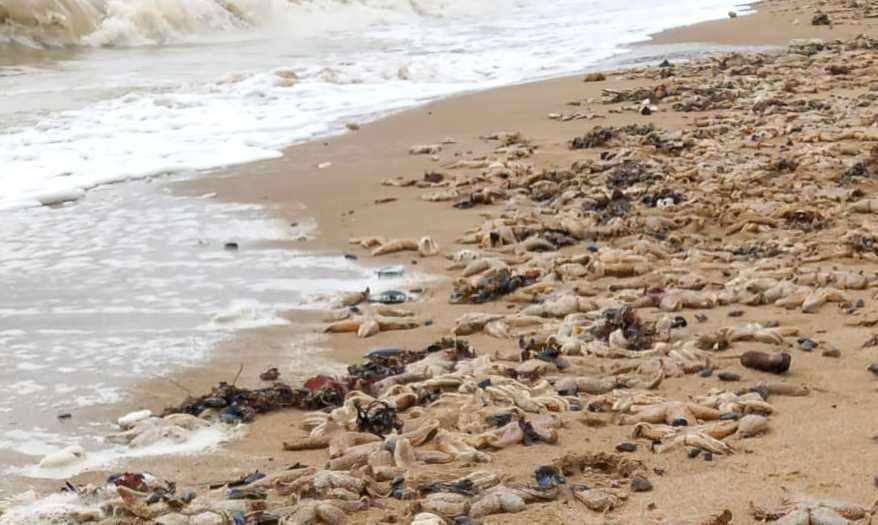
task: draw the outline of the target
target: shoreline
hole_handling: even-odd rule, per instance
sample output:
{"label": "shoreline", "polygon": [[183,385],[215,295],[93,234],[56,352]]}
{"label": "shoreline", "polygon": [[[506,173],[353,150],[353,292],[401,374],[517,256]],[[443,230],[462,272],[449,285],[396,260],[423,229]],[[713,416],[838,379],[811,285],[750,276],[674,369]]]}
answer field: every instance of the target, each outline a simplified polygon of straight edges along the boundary
{"label": "shoreline", "polygon": [[[223,174],[173,184],[184,194],[218,193],[218,199],[283,206],[305,202],[305,213],[294,206],[280,212],[282,218],[292,222],[307,217],[317,219],[319,237],[302,245],[308,250],[332,254],[351,252],[366,258],[363,251],[346,244],[349,237],[382,233],[403,238],[430,234],[448,254],[458,233],[482,223],[486,207],[462,212],[441,204],[418,201],[416,190],[378,186],[379,180],[394,175],[414,176],[439,165],[407,154],[407,146],[434,142],[451,135],[459,142],[442,153],[443,160],[492,153],[493,145],[479,141],[480,134],[526,127],[526,134],[541,138],[539,163],[548,168],[565,158],[563,141],[595,125],[607,125],[604,118],[563,124],[545,118],[548,113],[571,110],[564,101],[596,98],[602,88],[625,88],[638,85],[638,80],[615,79],[593,85],[583,84],[579,75],[453,96],[364,124],[359,131],[290,147],[282,159],[249,164],[224,170]],[[451,287],[449,279],[431,288],[432,299],[412,305],[418,316],[432,320],[434,325],[409,332],[393,332],[362,341],[348,335],[320,338],[314,346],[327,346],[326,358],[343,363],[353,362],[371,348],[391,345],[416,348],[445,334],[460,312],[444,306]],[[273,348],[318,326],[320,314],[292,312],[290,318],[296,326],[247,331],[233,343],[215,352],[224,356],[187,378],[187,387],[201,393],[241,360],[235,354],[255,347],[262,348],[266,365],[273,360]],[[170,459],[179,474],[188,469],[226,474],[230,467],[217,465],[217,460],[227,461],[230,455],[240,461],[254,453],[260,457],[256,463],[269,468],[276,457],[286,459],[319,457],[278,452],[280,431],[264,432],[281,418],[274,414],[259,424],[258,433],[229,444],[224,459],[210,456]],[[666,43],[695,34],[711,35],[725,45],[732,37],[745,39],[749,36],[735,31],[735,26],[767,9],[763,19],[747,21],[748,31],[777,24],[768,7],[789,2],[770,2],[754,5],[757,14],[665,31],[643,45]],[[446,276],[445,261],[439,258],[419,259],[415,256],[391,256],[369,261],[378,264],[405,264],[409,269]],[[144,404],[156,403],[155,392],[167,393],[167,382],[144,386]],[[669,128],[685,123],[676,114],[659,113],[653,121]],[[612,115],[613,126],[643,121],[637,115]],[[441,227],[411,218],[422,217],[425,209],[441,217]],[[263,370],[249,367],[241,385],[258,385],[255,375]],[[500,347],[498,342],[479,339],[479,346],[489,351]],[[748,41],[746,45],[777,44],[777,34],[758,42]],[[789,24],[793,34],[808,34],[806,25],[797,27]],[[375,199],[387,197],[399,199],[389,204],[374,204]],[[785,12],[778,15],[788,22],[798,14]],[[319,170],[314,167],[321,162],[333,162],[331,167]],[[328,194],[334,195],[331,204],[322,199]],[[839,31],[819,29],[837,37]],[[719,27],[729,28],[727,33],[716,31]],[[333,192],[344,187],[342,196]]]}
{"label": "shoreline", "polygon": [[[430,108],[470,98],[490,98],[492,93],[508,93],[507,103],[514,103],[517,89],[536,90],[548,83],[574,93],[580,84],[581,73],[456,94],[368,121],[359,131],[342,133],[287,147],[282,158],[256,162],[220,169],[215,173],[190,177],[178,182],[167,183],[181,195],[195,197],[210,193],[219,193],[215,200],[266,205],[273,208],[288,206],[282,211],[269,211],[269,216],[277,215],[288,221],[317,219],[318,237],[305,243],[279,243],[295,249],[321,254],[340,254],[349,250],[340,234],[352,222],[322,212],[316,216],[307,211],[300,213],[299,201],[295,199],[287,203],[251,198],[232,189],[233,196],[227,199],[223,179],[241,177],[233,183],[249,186],[249,172],[282,169],[287,159],[295,158],[294,165],[302,178],[334,171],[335,167],[318,171],[313,167],[322,162],[324,146],[336,141],[347,142],[368,131],[373,126],[385,126],[389,123],[395,130],[421,125],[407,122],[398,126],[392,125],[395,120],[430,113]],[[249,361],[260,364],[247,367],[240,384],[253,387],[261,385],[256,376],[266,367],[278,365],[276,355],[291,340],[304,336],[313,338],[312,348],[332,362],[347,363],[357,360],[367,348],[346,349],[332,338],[313,333],[320,324],[322,312],[307,310],[289,312],[285,315],[292,325],[242,330],[229,342],[222,343],[214,349],[207,363],[171,373],[167,379],[149,380],[136,389],[137,395],[111,406],[94,407],[86,412],[87,416],[108,415],[144,408],[159,410],[184,393],[178,384],[193,392],[205,391],[218,381],[233,376],[242,360],[239,356],[246,351]],[[677,38],[674,32],[695,30],[704,24],[721,26],[760,15],[756,9],[763,4],[757,3],[750,6],[755,12],[736,20],[721,20],[672,29],[652,35],[651,39],[630,44],[631,49],[642,49],[659,41],[663,44],[683,44],[697,41]],[[466,224],[475,225],[479,220],[479,214],[451,214],[453,219],[463,219],[445,230],[451,233]],[[404,191],[388,188],[387,193],[375,187],[374,181],[360,186],[362,191],[384,195],[404,195]],[[444,265],[427,260],[426,274],[443,276]],[[304,200],[317,201],[328,189],[320,186],[309,190]],[[440,297],[447,294],[450,289],[447,282],[432,292]],[[432,303],[415,305],[426,315],[435,308]],[[404,156],[400,161],[416,165],[420,160]],[[599,70],[602,63],[586,66],[583,71]],[[440,245],[449,245],[453,238],[439,238]],[[293,179],[292,192],[304,190]],[[433,324],[438,327],[451,321],[448,317]],[[383,157],[399,157],[399,153],[386,151]],[[617,54],[614,58],[630,56],[631,50]],[[374,264],[405,262],[376,260]],[[742,39],[732,45],[751,45]],[[437,329],[430,336],[439,337],[443,334]],[[370,346],[382,346],[378,341],[369,341]],[[334,212],[342,212],[345,206],[336,206]],[[255,355],[251,352],[254,347],[263,349]]]}
{"label": "shoreline", "polygon": [[[758,9],[766,2],[757,2],[749,5],[753,12],[734,20],[724,19],[670,29],[651,35],[649,39],[629,44],[629,49],[601,62],[586,66],[578,73],[449,95],[417,106],[370,119],[363,123],[355,122],[361,129],[338,133],[285,147],[283,157],[219,169],[209,175],[200,175],[169,183],[179,195],[193,197],[205,194],[218,193],[213,199],[269,206],[275,210],[268,213],[287,221],[316,220],[318,236],[304,243],[295,243],[295,249],[317,254],[338,256],[353,251],[339,233],[360,217],[339,218],[349,211],[348,206],[335,205],[331,213],[320,212],[317,216],[306,210],[314,208],[304,201],[316,202],[327,188],[292,179],[288,192],[304,192],[305,198],[282,201],[255,195],[260,192],[258,185],[249,185],[248,180],[251,171],[264,174],[287,168],[286,163],[306,177],[334,172],[336,166],[320,170],[317,166],[334,155],[320,151],[338,141],[357,141],[355,137],[373,126],[380,126],[408,116],[430,114],[430,108],[469,98],[490,98],[492,93],[508,93],[513,98],[517,89],[534,89],[548,83],[570,90],[580,85],[582,74],[592,71],[612,71],[629,69],[630,65],[606,66],[639,50],[655,45],[715,44],[741,47],[775,45],[776,39],[750,41],[745,35],[737,39],[712,42],[699,42],[698,35],[713,34],[700,29],[721,26],[760,15]],[[240,360],[230,357],[238,354],[250,345],[273,344],[304,334],[316,336],[315,349],[340,363],[350,363],[361,357],[362,353],[339,349],[330,337],[313,334],[324,313],[312,310],[296,310],[283,315],[293,324],[285,327],[260,328],[243,332],[230,343],[221,345],[215,353],[219,359],[190,373],[187,377],[194,391],[205,391],[224,375],[211,372],[217,370],[234,373]],[[431,293],[440,296],[450,290],[444,274],[444,265],[426,259],[427,274],[446,280],[445,284]],[[377,198],[406,194],[393,187],[384,189],[370,183],[361,185]],[[403,259],[370,259],[371,264],[380,266],[406,263]],[[255,376],[260,370],[250,369],[249,386],[258,386]],[[129,406],[159,406],[142,398]],[[461,219],[474,225],[479,219],[479,214],[472,214]],[[144,389],[147,400],[155,386],[147,385]],[[414,160],[406,155],[401,159],[395,158],[392,163]],[[423,311],[430,311],[434,305],[416,305]],[[273,366],[273,361],[267,357],[261,364]],[[393,128],[413,126],[409,122]],[[424,267],[408,266],[422,272]],[[371,144],[356,149],[372,149]],[[764,21],[753,25],[761,29]],[[446,238],[439,241],[449,243],[453,240]],[[345,183],[351,182],[349,177],[343,177]],[[173,375],[174,380],[181,380],[181,376]],[[399,152],[394,152],[393,157],[399,157]],[[357,203],[349,206],[356,210]],[[226,190],[233,195],[223,195]]]}

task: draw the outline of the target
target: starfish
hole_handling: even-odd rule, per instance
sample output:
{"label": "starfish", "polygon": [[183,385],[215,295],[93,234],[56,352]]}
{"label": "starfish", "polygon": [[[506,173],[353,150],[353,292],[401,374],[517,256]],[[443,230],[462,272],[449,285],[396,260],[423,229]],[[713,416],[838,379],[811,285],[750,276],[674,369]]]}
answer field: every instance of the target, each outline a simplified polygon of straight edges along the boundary
{"label": "starfish", "polygon": [[751,503],[751,511],[754,518],[758,520],[776,520],[777,525],[808,525],[812,524],[827,525],[850,525],[870,523],[869,517],[866,509],[858,505],[836,500],[821,500],[799,496],[784,496],[781,501],[780,505],[772,508],[757,506]]}
{"label": "starfish", "polygon": [[655,425],[647,423],[640,423],[635,426],[632,437],[639,438],[646,438],[656,443],[655,452],[662,453],[680,447],[696,447],[720,455],[728,455],[733,453],[733,448],[720,440],[738,431],[738,421],[719,421],[710,424],[688,427],[684,426],[676,427],[665,425]]}
{"label": "starfish", "polygon": [[638,407],[632,407],[633,414],[620,416],[619,423],[623,425],[641,423],[665,423],[674,427],[697,425],[698,420],[718,420],[721,414],[719,410],[696,403],[675,401],[666,401],[655,404]]}

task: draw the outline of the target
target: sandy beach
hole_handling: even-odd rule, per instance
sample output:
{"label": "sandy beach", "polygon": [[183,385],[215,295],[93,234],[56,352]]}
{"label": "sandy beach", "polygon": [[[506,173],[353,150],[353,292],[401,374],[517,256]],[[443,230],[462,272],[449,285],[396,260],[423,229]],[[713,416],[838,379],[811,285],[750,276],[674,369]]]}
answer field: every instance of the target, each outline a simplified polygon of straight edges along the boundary
{"label": "sandy beach", "polygon": [[[359,337],[356,332],[324,334],[331,312],[287,311],[291,325],[254,329],[223,345],[209,365],[148,383],[130,407],[160,411],[225,380],[244,388],[266,387],[258,374],[273,366],[296,389],[306,378],[360,362],[368,352],[388,347],[419,351],[447,336],[460,335],[482,360],[468,374],[454,369],[471,360],[455,356],[449,367],[393,391],[415,396],[398,414],[413,453],[402,460],[398,439],[387,467],[396,474],[352,495],[296,493],[294,481],[267,487],[268,499],[253,499],[249,523],[258,523],[259,505],[291,516],[317,500],[341,509],[351,523],[409,523],[421,511],[436,515],[418,523],[447,523],[501,492],[513,501],[463,523],[760,523],[786,516],[784,523],[817,523],[811,514],[830,513],[849,523],[870,523],[878,459],[870,410],[876,377],[866,369],[878,359],[871,328],[876,322],[874,252],[875,141],[873,40],[878,25],[865,3],[825,2],[819,6],[794,0],[761,2],[755,14],[665,31],[645,45],[700,43],[742,46],[777,46],[777,51],[607,72],[584,83],[585,74],[455,96],[369,123],[350,122],[356,131],[286,149],[285,156],[174,184],[180,195],[214,194],[221,201],[264,205],[288,223],[316,220],[317,236],[293,247],[433,276],[403,308],[419,326]],[[286,408],[256,417],[242,437],[207,455],[132,460],[126,467],[205,492],[207,485],[258,471],[273,474],[297,463],[320,470],[329,458],[326,449],[284,450],[283,444],[306,438],[306,411]],[[497,477],[481,494],[454,495],[439,505],[415,483],[458,479],[478,471]],[[488,424],[474,420],[468,432],[459,427],[469,411],[478,416],[510,409],[542,437],[529,446]],[[526,277],[523,285],[476,304],[450,304],[449,297],[475,282],[477,292],[502,270]],[[415,445],[419,430],[433,422],[447,434],[469,434],[465,444],[488,456],[455,455],[430,442],[437,432]],[[417,250],[371,256],[381,242],[350,243],[372,237],[435,241],[440,253],[422,257]],[[777,374],[741,365],[739,357],[747,350],[791,357],[788,372]],[[534,495],[534,471],[554,465],[566,483]],[[403,499],[377,494],[400,476],[411,493]],[[148,513],[105,523],[140,523],[163,519]],[[518,391],[479,393],[486,379]],[[104,472],[74,477],[74,484],[103,482]],[[289,348],[316,358],[280,362]],[[342,523],[298,516],[280,523]],[[360,327],[368,317],[335,311]],[[744,419],[762,426],[751,436],[742,430]],[[442,145],[424,154],[411,154],[415,145]],[[819,8],[833,24],[812,25]],[[612,317],[623,304],[629,309],[624,323]],[[439,387],[422,384],[440,376],[452,382]],[[485,266],[465,276],[473,256]],[[357,480],[376,471],[353,467]],[[57,487],[49,481],[34,486],[47,491]],[[373,316],[374,307],[362,303],[359,310]],[[521,340],[536,345],[522,353]],[[849,502],[844,509],[824,499]],[[542,356],[551,347],[562,355]]]}

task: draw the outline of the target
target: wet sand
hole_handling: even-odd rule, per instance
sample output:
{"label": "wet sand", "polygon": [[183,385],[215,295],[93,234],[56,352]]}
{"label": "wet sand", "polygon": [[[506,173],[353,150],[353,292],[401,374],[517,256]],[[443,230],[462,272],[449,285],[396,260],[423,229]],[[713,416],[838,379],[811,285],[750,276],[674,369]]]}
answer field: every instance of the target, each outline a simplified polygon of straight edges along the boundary
{"label": "wet sand", "polygon": [[[521,131],[538,150],[529,160],[538,170],[565,167],[582,155],[569,149],[566,142],[594,127],[650,123],[667,130],[686,128],[702,115],[666,110],[645,118],[635,112],[609,113],[601,102],[570,107],[569,101],[599,101],[602,89],[623,90],[656,83],[621,73],[603,82],[583,83],[581,75],[454,97],[377,121],[346,135],[290,148],[282,159],[235,168],[222,175],[181,183],[180,193],[197,195],[215,191],[220,199],[278,206],[285,221],[316,219],[320,233],[306,247],[325,254],[353,253],[370,262],[403,265],[410,269],[447,277],[429,288],[429,298],[410,306],[419,319],[429,319],[433,324],[415,330],[383,333],[364,340],[348,334],[304,340],[305,350],[325,348],[322,358],[353,363],[370,349],[389,346],[418,349],[449,333],[459,315],[469,311],[502,312],[508,308],[501,302],[474,307],[447,305],[454,272],[447,272],[445,258],[404,254],[370,258],[367,251],[347,244],[350,237],[382,234],[394,238],[431,236],[447,255],[466,247],[455,243],[463,232],[502,212],[503,204],[456,211],[449,203],[423,202],[418,189],[381,186],[381,180],[397,177],[418,177],[456,159],[492,156],[497,144],[479,138],[496,131]],[[869,503],[874,496],[872,477],[878,454],[870,438],[878,431],[870,421],[873,379],[864,369],[876,357],[873,350],[857,350],[870,335],[869,329],[844,327],[842,314],[828,308],[818,316],[771,308],[771,318],[786,326],[795,326],[843,350],[841,360],[822,357],[819,351],[808,354],[795,350],[791,382],[810,384],[815,390],[809,398],[771,398],[777,412],[771,418],[772,432],[756,439],[736,442],[737,454],[711,462],[686,459],[683,453],[656,455],[643,446],[632,456],[649,466],[655,490],[628,503],[615,522],[631,523],[731,509],[737,523],[750,523],[748,503],[773,501],[788,491]],[[218,454],[130,464],[179,480],[181,484],[228,479],[257,468],[267,471],[292,463],[322,464],[325,452],[281,452],[281,442],[300,435],[301,412],[287,411],[258,418],[246,438],[229,443]],[[848,38],[859,33],[876,34],[872,20],[820,28],[809,25],[813,8],[801,2],[765,2],[755,15],[682,28],[656,35],[655,43],[696,42],[749,45],[780,45],[799,37]],[[249,332],[220,351],[216,364],[174,379],[196,393],[234,374],[240,361],[248,362],[239,382],[246,387],[259,384],[257,376],[268,364],[281,367],[283,380],[309,374],[311,370],[290,370],[272,359],[272,349],[310,337],[322,324],[318,314],[290,312],[296,325]],[[521,480],[531,478],[533,469],[569,451],[611,452],[621,441],[630,441],[630,427],[610,425],[596,430],[585,423],[585,415],[569,417],[558,445],[517,446],[494,453],[491,468]],[[485,523],[567,523],[581,521],[582,511],[577,502],[562,498],[550,504],[529,506],[522,514],[492,516]],[[733,322],[762,321],[767,309],[734,305],[711,309],[697,331],[707,333]],[[694,374],[663,383],[660,394],[671,398],[691,397],[723,384]],[[175,392],[166,381],[145,386],[142,406],[161,408]],[[410,145],[435,143],[452,136],[456,144],[445,146],[437,162],[407,153]],[[515,346],[514,340],[500,340],[480,334],[468,338],[482,355]],[[560,122],[546,118],[551,113],[567,113],[578,110],[601,114],[601,119]],[[729,319],[732,310],[743,310],[743,318]],[[743,343],[734,347],[734,354],[751,348]],[[376,204],[384,198],[396,198],[392,203]],[[868,291],[856,297],[872,300]],[[692,322],[691,310],[682,312]],[[857,262],[852,269],[869,267]]]}

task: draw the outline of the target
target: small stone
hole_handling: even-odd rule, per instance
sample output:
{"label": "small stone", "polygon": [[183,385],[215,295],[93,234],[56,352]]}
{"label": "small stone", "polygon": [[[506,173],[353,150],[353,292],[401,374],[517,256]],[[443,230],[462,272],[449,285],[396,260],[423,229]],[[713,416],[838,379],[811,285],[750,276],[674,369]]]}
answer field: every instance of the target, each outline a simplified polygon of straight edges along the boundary
{"label": "small stone", "polygon": [[827,349],[822,352],[822,356],[826,357],[837,358],[841,357],[841,351],[837,348],[829,348],[831,349]]}
{"label": "small stone", "polygon": [[598,82],[606,80],[606,76],[602,73],[596,72],[598,73],[591,73],[586,75],[583,82]]}
{"label": "small stone", "polygon": [[359,257],[353,254],[344,254],[344,258],[348,260],[357,260],[358,258]]}
{"label": "small stone", "polygon": [[831,21],[829,16],[825,13],[818,11],[812,18],[811,24],[815,26],[826,26],[831,25]]}
{"label": "small stone", "polygon": [[697,457],[701,454],[702,450],[703,449],[697,448],[691,448],[687,451],[687,455],[689,459],[693,459]]}
{"label": "small stone", "polygon": [[228,242],[224,244],[224,249],[230,251],[234,251],[238,250],[239,246],[238,243],[234,242]]}
{"label": "small stone", "polygon": [[699,372],[699,376],[703,378],[707,378],[712,376],[713,374],[713,369],[711,368],[705,368]]}
{"label": "small stone", "polygon": [[66,420],[72,418],[72,414],[68,412],[64,412],[66,413],[61,413],[57,415],[57,418],[60,420]]}
{"label": "small stone", "polygon": [[737,421],[740,417],[741,416],[737,413],[733,412],[727,412],[721,414],[719,419],[721,420],[728,421]]}
{"label": "small stone", "polygon": [[873,373],[873,374],[878,375],[878,363],[874,363],[870,365],[869,364],[868,370]]}
{"label": "small stone", "polygon": [[809,352],[815,349],[818,345],[818,343],[807,337],[803,337],[798,339],[798,344],[800,349],[804,351]]}
{"label": "small stone", "polygon": [[352,131],[356,131],[361,129],[360,125],[356,123],[347,123],[346,126],[347,129]]}
{"label": "small stone", "polygon": [[703,323],[708,321],[708,317],[706,315],[700,314],[695,314],[695,316],[694,316],[698,322]]}
{"label": "small stone", "polygon": [[767,400],[770,394],[770,392],[767,387],[768,386],[762,385],[758,385],[750,389],[750,392],[754,392],[759,394],[763,400]]}
{"label": "small stone", "polygon": [[865,303],[863,299],[858,299],[855,304],[855,307],[859,309],[859,308],[863,308],[865,305]]}
{"label": "small stone", "polygon": [[634,477],[631,482],[631,488],[633,492],[647,492],[652,491],[653,487],[652,483],[648,480],[644,478],[640,477]]}
{"label": "small stone", "polygon": [[704,461],[713,461],[713,453],[709,452],[710,451],[705,451],[703,457]]}
{"label": "small stone", "polygon": [[618,452],[627,452],[629,453],[637,451],[637,446],[635,443],[627,442],[622,442],[615,447]]}
{"label": "small stone", "polygon": [[738,381],[742,378],[736,373],[732,372],[721,372],[716,376],[722,381],[731,382]]}
{"label": "small stone", "polygon": [[259,375],[259,378],[264,381],[276,381],[280,375],[279,371],[276,367],[272,367],[267,370]]}
{"label": "small stone", "polygon": [[730,312],[729,312],[728,316],[731,317],[735,318],[740,317],[744,315],[744,312],[740,310],[735,310]]}
{"label": "small stone", "polygon": [[736,12],[734,11],[729,11],[728,14],[729,18],[735,18],[738,16]]}
{"label": "small stone", "polygon": [[604,427],[608,425],[608,421],[595,415],[588,415],[579,420],[586,426],[592,428],[600,428]]}

